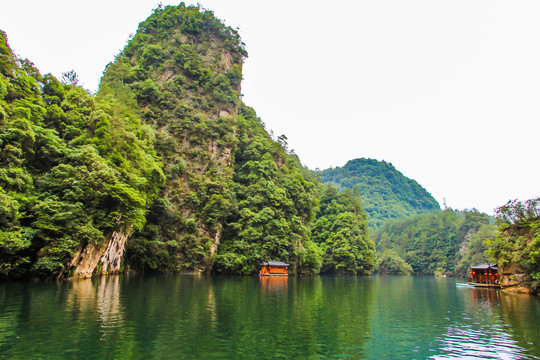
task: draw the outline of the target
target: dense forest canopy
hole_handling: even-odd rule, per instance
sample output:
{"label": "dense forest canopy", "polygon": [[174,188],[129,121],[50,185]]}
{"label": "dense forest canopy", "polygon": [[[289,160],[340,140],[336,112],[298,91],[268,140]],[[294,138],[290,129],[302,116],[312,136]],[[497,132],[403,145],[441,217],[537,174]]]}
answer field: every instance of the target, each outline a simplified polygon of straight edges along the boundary
{"label": "dense forest canopy", "polygon": [[149,208],[146,226],[134,235],[127,248],[127,263],[133,268],[144,270],[171,271],[213,270],[225,273],[253,273],[261,261],[272,259],[293,263],[297,272],[317,272],[321,265],[311,266],[310,259],[316,257],[317,248],[309,243],[309,226],[316,211],[315,184],[305,180],[297,168],[297,159],[289,155],[282,146],[268,135],[254,110],[243,104],[240,99],[242,59],[247,55],[237,33],[215,18],[212,12],[181,5],[157,10],[150,18],[141,24],[137,33],[124,50],[107,69],[102,80],[99,95],[126,96],[135,100],[133,108],[154,131],[156,138],[156,152],[162,161],[166,179],[157,201]]}
{"label": "dense forest canopy", "polygon": [[78,247],[104,241],[105,234],[117,228],[128,233],[142,229],[145,222],[145,208],[156,196],[164,178],[159,160],[153,148],[154,135],[150,129],[141,124],[138,118],[113,99],[97,99],[75,84],[62,83],[50,75],[42,76],[30,61],[17,59],[11,52],[4,33],[0,33],[0,197],[2,216],[0,222],[0,273],[5,276],[15,277],[27,274],[58,275],[66,269],[66,264]]}
{"label": "dense forest canopy", "polygon": [[320,190],[320,210],[312,230],[313,241],[323,250],[323,272],[369,274],[374,270],[376,261],[375,254],[375,245],[369,238],[368,224],[367,217],[363,209],[359,193],[355,190],[346,189],[343,193],[338,193],[336,188],[330,184]]}
{"label": "dense forest canopy", "polygon": [[[129,269],[144,271],[208,271],[243,274],[254,273],[263,260],[279,260],[291,263],[295,273],[316,273],[321,270],[348,273],[371,273],[376,251],[368,239],[366,218],[357,193],[340,200],[353,205],[333,210],[332,215],[320,211],[318,195],[324,187],[284,146],[283,137],[273,140],[255,112],[240,100],[243,60],[247,54],[237,32],[216,18],[211,11],[183,4],[159,8],[143,23],[124,49],[105,70],[98,93],[94,96],[78,86],[76,72],[67,72],[60,81],[49,74],[42,76],[30,61],[17,59],[9,48],[5,34],[0,36],[0,212],[0,274],[8,278],[35,276],[82,276]],[[339,215],[341,210],[347,215],[340,219],[331,218],[333,229],[355,237],[342,236],[332,239],[355,253],[352,260],[332,254],[320,234],[314,242],[310,233],[317,219]]]}
{"label": "dense forest canopy", "polygon": [[489,216],[475,210],[455,211],[450,209],[434,213],[420,214],[402,219],[390,220],[374,232],[372,237],[377,246],[377,250],[381,255],[379,259],[379,271],[383,273],[410,273],[435,274],[435,272],[454,274],[462,276],[466,275],[470,266],[487,262],[485,241],[494,239],[498,230]]}
{"label": "dense forest canopy", "polygon": [[369,224],[371,228],[378,228],[386,219],[402,218],[412,215],[440,210],[439,204],[428,192],[415,181],[406,177],[401,173],[390,163],[382,162],[372,159],[361,158],[348,161],[345,166],[324,170],[319,173],[322,182],[334,184],[339,190],[356,188],[361,194],[364,207],[369,217]]}
{"label": "dense forest canopy", "polygon": [[540,198],[534,198],[526,201],[512,200],[497,209],[496,214],[499,224],[499,233],[495,239],[488,243],[490,253],[502,269],[503,273],[524,273],[528,278],[528,280],[536,281],[540,280]]}

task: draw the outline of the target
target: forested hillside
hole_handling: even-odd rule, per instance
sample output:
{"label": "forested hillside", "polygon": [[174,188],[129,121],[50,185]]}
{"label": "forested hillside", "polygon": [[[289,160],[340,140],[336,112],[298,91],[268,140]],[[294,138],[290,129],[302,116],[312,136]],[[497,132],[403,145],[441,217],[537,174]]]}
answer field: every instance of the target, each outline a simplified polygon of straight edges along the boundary
{"label": "forested hillside", "polygon": [[357,188],[361,195],[364,208],[368,215],[370,228],[377,228],[387,219],[403,218],[411,215],[437,211],[440,207],[436,200],[421,186],[415,181],[406,177],[396,169],[392,164],[371,159],[361,158],[348,161],[345,166],[328,169],[319,172],[321,181],[334,184],[340,190]]}
{"label": "forested hillside", "polygon": [[379,273],[408,273],[412,272],[424,274],[447,273],[465,276],[470,266],[487,262],[486,252],[487,248],[486,241],[495,239],[497,228],[489,216],[475,210],[469,211],[456,211],[449,209],[433,213],[416,215],[402,219],[389,220],[374,232],[372,236],[379,253]]}
{"label": "forested hillside", "polygon": [[336,188],[330,184],[320,190],[320,209],[312,232],[314,241],[323,250],[323,272],[359,273],[363,274],[370,273],[375,269],[376,261],[374,244],[369,238],[368,224],[367,217],[363,209],[359,193],[354,190],[347,189],[339,194]]}
{"label": "forested hillside", "polygon": [[499,233],[495,239],[488,243],[489,251],[498,264],[502,276],[502,284],[506,286],[523,286],[526,291],[538,292],[540,288],[540,246],[540,197],[524,201],[512,200],[496,210],[496,216],[499,222]]}
{"label": "forested hillside", "polygon": [[[279,260],[289,262],[296,273],[338,272],[368,274],[374,268],[375,251],[366,231],[366,216],[357,194],[322,196],[324,188],[300,163],[297,157],[287,153],[280,140],[272,140],[254,111],[240,100],[243,60],[247,54],[237,32],[216,19],[211,11],[181,4],[177,6],[159,7],[139,28],[122,52],[107,66],[97,95],[93,96],[77,85],[76,73],[68,72],[61,81],[48,74],[43,77],[30,61],[17,59],[10,50],[4,32],[0,39],[0,275],[9,278],[30,276],[83,277],[132,269],[140,271],[207,271],[242,274],[254,273],[262,260]],[[353,254],[344,256],[327,245],[334,243]],[[339,236],[325,233],[329,227]],[[319,225],[322,218],[332,225]]]}
{"label": "forested hillside", "polygon": [[[30,61],[15,59],[7,44],[6,35],[2,32],[0,38],[0,209],[0,271],[3,276],[18,277],[30,274],[45,276],[57,276],[69,267],[69,262],[83,246],[100,244],[113,236],[122,242],[123,238],[117,234],[140,230],[145,222],[145,206],[156,197],[163,180],[160,162],[153,149],[154,133],[114,99],[96,99],[75,84],[76,78],[72,73],[63,84],[50,75],[42,76]],[[113,123],[115,132],[108,131]]]}

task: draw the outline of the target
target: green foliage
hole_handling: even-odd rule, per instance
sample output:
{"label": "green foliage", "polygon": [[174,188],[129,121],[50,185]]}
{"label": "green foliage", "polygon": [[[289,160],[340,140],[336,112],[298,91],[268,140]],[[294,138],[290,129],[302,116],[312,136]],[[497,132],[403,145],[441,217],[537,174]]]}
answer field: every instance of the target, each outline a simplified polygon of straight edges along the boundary
{"label": "green foliage", "polygon": [[493,240],[497,234],[496,227],[492,224],[483,224],[479,227],[477,232],[470,233],[470,236],[466,237],[466,242],[460,247],[460,254],[462,254],[462,258],[456,267],[456,273],[464,277],[469,271],[471,266],[476,265],[490,263],[489,258],[487,255],[487,243]]}
{"label": "green foliage", "polygon": [[[206,270],[230,273],[249,273],[257,271],[259,261],[273,259],[295,263],[298,272],[316,273],[320,267],[320,250],[309,242],[309,225],[315,209],[314,185],[303,178],[292,158],[268,136],[254,112],[239,101],[242,59],[246,54],[237,32],[225,26],[208,11],[181,4],[175,7],[158,8],[153,15],[141,24],[137,33],[114,63],[109,64],[101,83],[99,97],[136,99],[129,106],[132,114],[141,114],[144,124],[150,126],[155,136],[155,149],[163,164],[165,183],[156,202],[148,208],[145,226],[132,237],[127,250],[128,264],[134,268],[150,271]],[[95,123],[97,137],[109,140],[112,133],[108,118],[100,116]]]}
{"label": "green foliage", "polygon": [[386,249],[379,255],[377,267],[377,272],[380,274],[410,275],[413,271],[412,267],[402,258],[398,255],[396,251],[391,249]]}
{"label": "green foliage", "polygon": [[316,221],[312,229],[313,241],[319,245],[323,252],[323,272],[339,273],[368,274],[372,273],[376,264],[375,246],[368,236],[367,217],[363,209],[359,194],[356,190],[347,189],[340,194],[331,184],[320,189],[320,210],[317,216]]}
{"label": "green foliage", "polygon": [[446,276],[446,270],[440,267],[438,268],[434,271],[434,276],[437,277],[441,277]]}
{"label": "green foliage", "polygon": [[514,200],[508,201],[505,205],[501,206],[496,209],[496,217],[503,227],[512,225],[525,224],[529,222],[533,222],[540,218],[540,198],[535,198],[524,201]]}
{"label": "green foliage", "polygon": [[402,218],[416,214],[436,211],[440,209],[439,205],[433,197],[415,181],[407,178],[394,168],[392,164],[371,159],[362,158],[349,161],[345,166],[325,170],[319,173],[321,180],[325,183],[333,183],[339,190],[356,188],[361,194],[365,211],[368,215],[370,228],[378,228],[386,219]]}
{"label": "green foliage", "polygon": [[0,188],[0,276],[5,276],[10,275],[16,277],[21,276],[30,262],[30,253],[28,250],[31,244],[31,230],[22,226],[21,222],[23,215],[20,202],[15,198],[16,194],[8,194]]}
{"label": "green foliage", "polygon": [[77,249],[89,243],[96,244],[103,240],[106,233],[115,230],[128,232],[144,227],[147,202],[154,198],[164,178],[153,149],[152,139],[133,113],[129,116],[119,103],[94,98],[85,90],[75,85],[76,73],[67,73],[67,83],[63,84],[49,74],[42,77],[29,61],[16,59],[5,42],[5,34],[0,66],[5,71],[0,76],[0,199],[3,219],[0,224],[0,276],[16,278],[33,274],[41,276],[56,276],[64,270]]}
{"label": "green foliage", "polygon": [[[237,32],[217,19],[211,11],[181,3],[177,6],[158,7],[150,17],[141,23],[136,34],[105,71],[97,95],[93,96],[77,85],[77,75],[73,70],[64,74],[62,81],[49,74],[42,77],[29,61],[16,59],[7,45],[5,33],[0,36],[0,277],[24,277],[32,274],[51,277],[68,273],[72,257],[90,243],[99,247],[111,232],[119,231],[130,236],[127,245],[125,263],[128,268],[144,271],[212,271],[220,273],[247,274],[257,272],[260,261],[279,260],[290,263],[292,271],[298,274],[325,272],[371,274],[376,266],[375,246],[368,236],[367,220],[358,191],[347,189],[339,194],[335,188],[322,186],[316,176],[303,168],[297,156],[289,152],[284,134],[273,141],[255,112],[240,101],[243,60],[247,54]],[[407,183],[410,189],[396,192],[405,195],[411,208],[429,208],[429,200],[417,200],[422,189]]]}
{"label": "green foliage", "polygon": [[146,81],[133,84],[133,87],[136,91],[136,97],[140,104],[145,105],[151,104],[155,102],[159,98],[160,94],[160,90],[152,79],[147,79]]}
{"label": "green foliage", "polygon": [[496,209],[496,216],[499,223],[499,235],[493,240],[488,242],[489,254],[498,264],[502,269],[512,269],[523,272],[532,280],[540,280],[540,198],[535,198],[523,202],[516,200],[509,201],[508,203]]}
{"label": "green foliage", "polygon": [[388,248],[407,262],[415,273],[432,274],[439,268],[451,273],[464,276],[471,265],[477,265],[477,261],[483,259],[485,248],[483,244],[486,240],[495,238],[496,229],[488,215],[480,213],[474,209],[470,211],[466,210],[461,212],[448,209],[431,214],[420,214],[403,219],[389,220],[373,233],[373,238],[377,246],[378,251],[384,253]]}
{"label": "green foliage", "polygon": [[264,130],[260,121],[252,109],[243,106],[241,110],[240,122],[243,126],[239,127],[239,142],[235,152],[234,195],[236,202],[234,210],[228,217],[216,262],[216,271],[223,272],[251,273],[257,271],[259,262],[270,260],[279,260],[294,264],[295,271],[299,273],[317,273],[321,265],[321,257],[319,248],[309,240],[309,222],[313,219],[316,202],[313,183],[307,182],[295,167],[295,160],[286,153],[283,148],[274,142]]}

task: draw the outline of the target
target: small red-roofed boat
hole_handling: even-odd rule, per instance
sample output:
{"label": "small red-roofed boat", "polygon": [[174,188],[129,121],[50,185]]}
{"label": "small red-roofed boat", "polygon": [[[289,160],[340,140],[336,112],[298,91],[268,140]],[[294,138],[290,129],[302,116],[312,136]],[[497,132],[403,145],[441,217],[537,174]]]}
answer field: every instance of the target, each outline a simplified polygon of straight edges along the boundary
{"label": "small red-roofed boat", "polygon": [[481,264],[483,265],[472,266],[470,269],[470,276],[468,279],[467,284],[472,285],[478,287],[487,287],[500,288],[500,276],[498,272],[498,268],[497,264]]}
{"label": "small red-roofed boat", "polygon": [[261,269],[259,273],[260,276],[288,276],[288,270],[289,264],[283,262],[273,261],[268,261],[260,263]]}

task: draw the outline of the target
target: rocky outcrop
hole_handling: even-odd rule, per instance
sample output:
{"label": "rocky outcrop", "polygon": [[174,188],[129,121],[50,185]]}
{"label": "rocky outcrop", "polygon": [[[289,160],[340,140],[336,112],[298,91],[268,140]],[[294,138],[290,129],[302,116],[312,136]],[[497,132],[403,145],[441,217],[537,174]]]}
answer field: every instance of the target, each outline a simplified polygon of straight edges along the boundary
{"label": "rocky outcrop", "polygon": [[499,268],[501,282],[500,282],[502,290],[509,293],[515,293],[538,294],[540,290],[540,282],[535,281],[531,281],[530,277],[525,273],[515,264],[511,264],[505,268]]}
{"label": "rocky outcrop", "polygon": [[106,240],[101,244],[87,244],[84,248],[80,248],[76,253],[69,265],[71,269],[69,277],[76,278],[89,278],[96,275],[119,273],[122,269],[122,260],[128,235],[121,232],[114,231],[106,237]]}
{"label": "rocky outcrop", "polygon": [[102,263],[101,272],[104,274],[112,273],[116,273],[120,271],[126,242],[128,237],[127,235],[119,232],[113,232],[107,247],[100,260],[101,265]]}
{"label": "rocky outcrop", "polygon": [[540,290],[540,283],[536,282],[532,282],[527,281],[519,283],[510,285],[502,285],[502,291],[508,293],[517,293],[534,294],[538,294]]}
{"label": "rocky outcrop", "polygon": [[222,232],[222,230],[218,230],[213,238],[210,245],[210,253],[208,259],[208,265],[206,269],[207,272],[211,272],[214,261],[215,254],[217,253],[219,243],[221,238]]}

